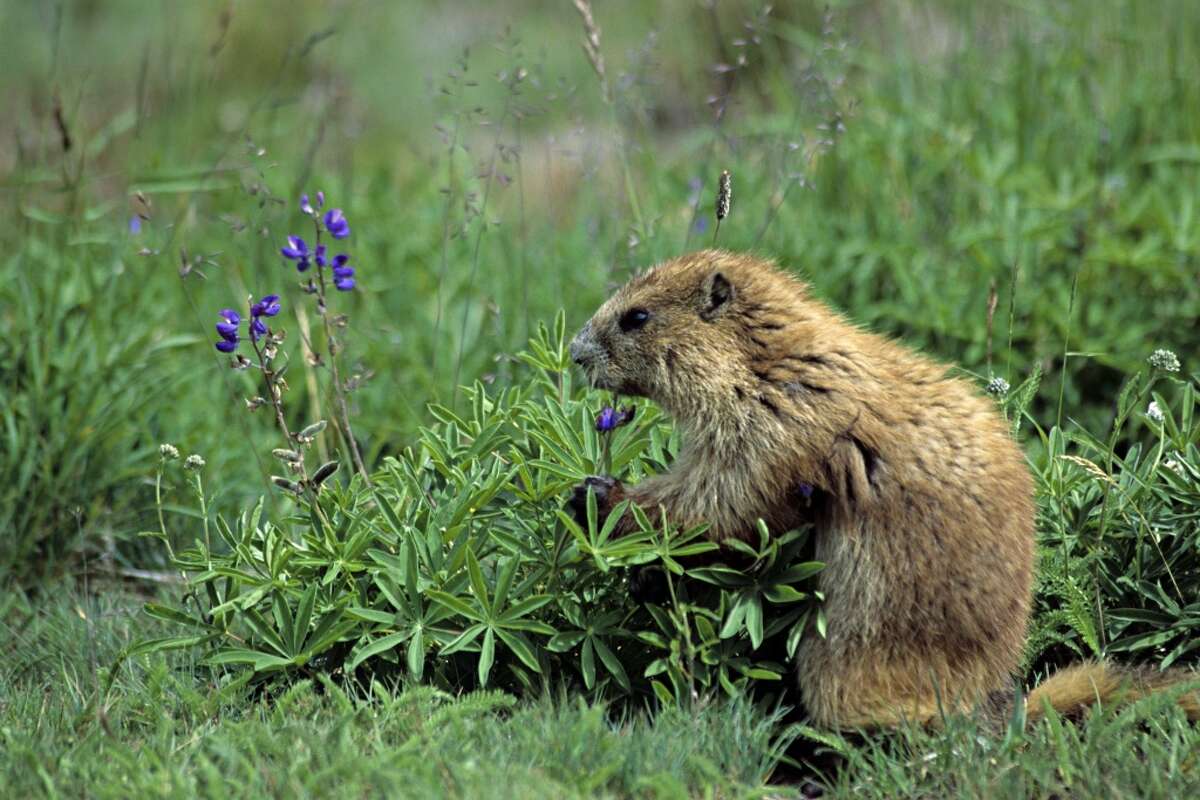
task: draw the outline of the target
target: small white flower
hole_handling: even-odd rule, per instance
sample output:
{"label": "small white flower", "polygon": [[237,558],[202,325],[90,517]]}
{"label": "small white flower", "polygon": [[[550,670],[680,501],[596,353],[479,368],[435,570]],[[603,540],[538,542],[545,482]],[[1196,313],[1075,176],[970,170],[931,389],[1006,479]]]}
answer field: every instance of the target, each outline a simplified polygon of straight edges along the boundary
{"label": "small white flower", "polygon": [[1151,401],[1148,406],[1146,412],[1146,416],[1156,423],[1162,423],[1164,420],[1164,415],[1162,410],[1156,401]]}
{"label": "small white flower", "polygon": [[174,460],[179,458],[180,454],[178,450],[175,446],[168,443],[161,444],[159,449],[161,458],[164,460]]}
{"label": "small white flower", "polygon": [[1178,372],[1180,369],[1180,363],[1178,358],[1172,351],[1165,349],[1156,349],[1147,360],[1150,366],[1161,370],[1165,372]]}
{"label": "small white flower", "polygon": [[206,462],[200,455],[193,454],[188,456],[184,463],[184,468],[188,470],[197,471],[201,469],[205,466]]}
{"label": "small white flower", "polygon": [[1011,387],[1007,380],[1001,377],[994,377],[987,383],[986,391],[988,394],[998,398],[1003,397],[1009,392]]}

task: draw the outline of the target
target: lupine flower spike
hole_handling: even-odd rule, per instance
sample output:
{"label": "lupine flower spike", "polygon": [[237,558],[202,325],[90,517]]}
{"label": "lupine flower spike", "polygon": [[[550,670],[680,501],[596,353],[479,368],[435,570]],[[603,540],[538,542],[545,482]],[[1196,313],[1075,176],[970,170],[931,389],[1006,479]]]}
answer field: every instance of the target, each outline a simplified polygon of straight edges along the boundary
{"label": "lupine flower spike", "polygon": [[333,265],[334,285],[340,291],[349,291],[353,289],[355,285],[355,281],[353,277],[355,273],[354,268],[348,265],[349,256],[345,254],[339,254],[333,258]]}
{"label": "lupine flower spike", "polygon": [[295,261],[298,271],[303,272],[307,270],[311,264],[310,259],[312,256],[304,239],[298,236],[289,236],[287,240],[288,244],[280,250],[281,254],[286,258],[290,260]]}
{"label": "lupine flower spike", "polygon": [[215,343],[216,350],[225,353],[233,353],[237,349],[240,339],[238,334],[241,317],[237,312],[231,309],[224,309],[218,313],[224,321],[216,324],[216,330],[222,340]]}
{"label": "lupine flower spike", "polygon": [[257,303],[252,304],[250,309],[251,319],[249,329],[252,340],[257,343],[261,337],[267,334],[268,328],[262,317],[270,317],[278,314],[281,307],[279,296],[273,294],[262,297]]}
{"label": "lupine flower spike", "polygon": [[350,229],[341,209],[334,208],[329,211],[325,214],[323,219],[326,229],[334,239],[346,239],[350,234]]}
{"label": "lupine flower spike", "polygon": [[[270,331],[263,318],[276,316],[281,309],[280,297],[276,293],[262,297],[258,302],[250,303],[249,312],[248,331],[252,341],[256,343]],[[216,349],[223,353],[234,353],[240,344],[240,330],[241,316],[232,309],[224,309],[218,313],[223,321],[216,324],[215,328],[221,340],[215,343]]]}
{"label": "lupine flower spike", "polygon": [[627,424],[632,421],[636,410],[632,405],[622,409],[618,409],[611,407],[605,407],[596,418],[595,425],[597,431],[607,433]]}
{"label": "lupine flower spike", "polygon": [[[302,213],[313,218],[317,241],[311,250],[303,238],[294,235],[288,237],[286,246],[279,250],[284,257],[296,263],[298,271],[305,272],[314,262],[318,268],[332,267],[332,279],[335,288],[340,291],[352,291],[356,286],[355,269],[348,264],[350,255],[343,253],[328,259],[327,246],[321,242],[322,234],[327,234],[337,240],[348,238],[350,234],[350,226],[341,208],[334,208],[320,214],[326,198],[321,190],[315,194],[316,203],[312,203],[308,194],[301,195],[299,207]],[[310,281],[303,289],[309,293],[318,293],[324,289],[324,277],[322,273],[319,282]]]}

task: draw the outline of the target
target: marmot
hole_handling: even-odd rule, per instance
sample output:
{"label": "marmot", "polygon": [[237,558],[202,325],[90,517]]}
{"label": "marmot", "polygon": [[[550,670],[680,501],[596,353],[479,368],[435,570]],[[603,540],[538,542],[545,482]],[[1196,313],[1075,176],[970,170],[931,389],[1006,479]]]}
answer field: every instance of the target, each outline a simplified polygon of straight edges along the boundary
{"label": "marmot", "polygon": [[[817,577],[827,618],[826,637],[808,632],[796,657],[800,690],[809,715],[818,725],[887,727],[903,719],[934,720],[941,709],[964,708],[1010,693],[1026,640],[1034,570],[1035,491],[1025,460],[993,403],[943,366],[885,338],[858,328],[813,297],[800,280],[755,257],[708,249],[663,263],[633,278],[598,310],[571,343],[571,355],[595,387],[653,400],[675,419],[684,436],[683,448],[669,471],[627,488],[609,479],[591,479],[576,489],[576,502],[593,488],[605,514],[621,499],[633,500],[655,520],[658,507],[682,527],[706,522],[714,540],[754,536],[759,517],[775,532],[813,521],[817,560],[827,565]],[[1068,711],[1119,691],[1126,673],[1102,663],[1065,669],[1033,691],[1026,704],[1034,716],[1046,701]],[[1135,694],[1163,680],[1137,673]],[[1184,700],[1190,715],[1200,717],[1200,697]],[[817,503],[801,502],[812,486]]]}

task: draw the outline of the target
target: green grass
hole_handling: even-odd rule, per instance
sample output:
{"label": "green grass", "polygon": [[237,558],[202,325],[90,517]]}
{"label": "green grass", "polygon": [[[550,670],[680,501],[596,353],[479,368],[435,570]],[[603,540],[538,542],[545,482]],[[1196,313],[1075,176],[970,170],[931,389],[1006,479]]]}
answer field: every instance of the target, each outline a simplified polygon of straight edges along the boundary
{"label": "green grass", "polygon": [[[751,3],[721,3],[715,15],[686,0],[596,8],[615,106],[610,109],[578,44],[583,29],[571,6],[520,1],[464,11],[431,1],[394,4],[287,2],[158,5],[77,2],[0,5],[0,25],[11,66],[0,77],[11,134],[0,139],[0,507],[0,626],[0,795],[307,794],[522,795],[745,796],[769,781],[781,725],[745,704],[711,701],[700,712],[645,714],[563,698],[441,697],[419,687],[348,691],[317,679],[250,700],[234,673],[212,673],[187,652],[140,657],[107,672],[132,640],[178,632],[137,612],[138,598],[112,584],[114,574],[171,570],[163,548],[138,533],[158,527],[153,473],[162,441],[204,456],[209,521],[237,516],[263,494],[272,520],[294,507],[269,484],[275,440],[269,419],[242,410],[253,385],[211,349],[216,310],[279,290],[293,359],[287,405],[293,426],[331,415],[328,370],[304,366],[299,339],[324,342],[310,304],[277,249],[300,225],[295,196],[321,187],[350,217],[361,290],[334,301],[349,316],[343,370],[365,380],[350,400],[355,430],[372,465],[416,445],[432,401],[464,409],[463,383],[523,386],[530,375],[512,356],[561,309],[573,328],[633,269],[710,242],[709,210],[718,171],[733,171],[734,202],[718,243],[778,258],[853,319],[922,348],[981,380],[1000,375],[1015,387],[1038,372],[1020,434],[1038,478],[1042,558],[1030,674],[1089,655],[1194,665],[1200,620],[1200,427],[1192,418],[1200,313],[1200,6],[1187,0],[982,4],[950,0],[914,7],[865,0],[781,6],[765,20]],[[1017,735],[986,737],[971,720],[854,744],[834,787],[854,796],[1196,795],[1196,735],[1158,700],[1069,727],[1043,722]],[[202,529],[186,482],[164,485],[165,528],[180,550]],[[1146,417],[1145,358],[1158,346],[1178,352],[1184,369],[1153,384],[1168,421]],[[716,125],[706,100],[729,92],[725,119]],[[138,211],[148,217],[136,236],[126,223]]]}
{"label": "green grass", "polygon": [[[97,593],[59,587],[48,597],[9,597],[3,610],[0,682],[0,791],[4,796],[171,797],[355,796],[446,797],[788,797],[795,792],[796,771],[777,769],[780,721],[743,702],[710,702],[692,712],[620,713],[561,696],[522,702],[500,692],[478,692],[455,698],[430,688],[375,685],[370,692],[349,692],[330,681],[300,682],[280,695],[247,699],[242,682],[198,681],[186,655],[143,657],[108,673],[121,648],[156,630],[138,611],[139,598],[108,584]],[[1200,735],[1163,696],[1122,711],[1095,715],[1077,726],[1054,718],[1008,736],[987,731],[970,719],[954,718],[937,734],[910,729],[856,744],[829,741],[848,755],[846,766],[830,776],[832,796],[889,798],[942,796],[983,797],[1049,796],[1170,798],[1192,796],[1200,787]]]}
{"label": "green grass", "polygon": [[777,761],[778,721],[743,704],[710,705],[689,713],[612,715],[603,708],[562,697],[522,703],[500,692],[478,692],[456,698],[435,689],[374,685],[369,692],[348,693],[331,681],[297,683],[281,695],[246,700],[244,682],[197,682],[187,657],[139,659],[107,674],[122,647],[149,633],[136,599],[110,585],[101,593],[59,592],[54,600],[15,599],[4,609],[5,667],[0,676],[0,792],[7,796],[90,796],[321,797],[336,793],[414,797],[686,797],[710,791],[725,796],[755,796]]}

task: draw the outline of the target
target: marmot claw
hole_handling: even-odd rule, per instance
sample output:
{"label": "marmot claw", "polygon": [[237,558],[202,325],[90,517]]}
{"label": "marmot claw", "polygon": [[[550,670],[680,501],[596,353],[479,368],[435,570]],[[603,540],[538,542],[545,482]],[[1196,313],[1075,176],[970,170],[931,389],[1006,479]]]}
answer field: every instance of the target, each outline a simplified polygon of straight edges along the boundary
{"label": "marmot claw", "polygon": [[575,486],[569,504],[571,510],[575,520],[582,526],[587,526],[587,495],[590,488],[595,494],[600,519],[602,522],[609,508],[609,499],[613,489],[618,485],[618,480],[605,476],[590,476],[582,482]]}

